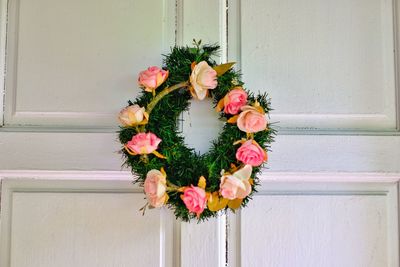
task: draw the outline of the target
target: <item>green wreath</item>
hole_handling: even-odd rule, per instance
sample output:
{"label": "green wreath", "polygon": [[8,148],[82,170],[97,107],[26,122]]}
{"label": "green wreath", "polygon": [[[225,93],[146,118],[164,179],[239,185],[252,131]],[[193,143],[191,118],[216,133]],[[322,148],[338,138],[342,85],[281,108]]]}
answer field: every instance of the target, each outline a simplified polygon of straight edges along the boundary
{"label": "green wreath", "polygon": [[[128,101],[129,105],[120,112],[119,119],[122,124],[119,133],[119,139],[123,147],[121,151],[125,159],[124,164],[131,169],[135,176],[135,182],[139,182],[144,189],[148,203],[142,208],[144,213],[146,207],[155,208],[166,206],[174,211],[176,217],[186,221],[196,218],[200,221],[215,216],[230,209],[234,211],[246,205],[259,184],[258,174],[267,160],[267,152],[276,132],[270,126],[267,119],[270,109],[270,102],[265,93],[256,95],[244,88],[238,72],[232,69],[234,63],[218,64],[211,58],[218,55],[219,45],[201,45],[201,42],[195,42],[195,47],[173,47],[170,54],[164,55],[163,68],[151,67],[139,74],[138,84],[143,90],[140,96],[133,101]],[[177,126],[177,119],[182,112],[188,110],[190,106],[189,100],[193,98],[200,100],[212,96],[214,106],[220,114],[220,119],[225,121],[222,131],[212,143],[211,149],[206,153],[201,155],[192,148],[185,145],[184,139]]]}

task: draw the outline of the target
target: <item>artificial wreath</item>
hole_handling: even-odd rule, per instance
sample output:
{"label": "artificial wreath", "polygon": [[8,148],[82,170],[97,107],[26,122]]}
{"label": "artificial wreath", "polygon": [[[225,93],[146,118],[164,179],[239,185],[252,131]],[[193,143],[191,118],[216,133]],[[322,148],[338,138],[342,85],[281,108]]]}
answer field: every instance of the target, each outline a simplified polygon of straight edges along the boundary
{"label": "artificial wreath", "polygon": [[[246,205],[259,184],[258,174],[267,160],[267,151],[275,133],[268,121],[268,114],[270,110],[270,102],[266,94],[255,94],[244,88],[244,84],[240,79],[240,74],[231,68],[234,63],[218,64],[211,58],[218,55],[219,45],[202,45],[200,41],[194,43],[194,47],[173,47],[168,55],[164,55],[163,68],[151,67],[139,73],[138,84],[143,90],[139,97],[132,101],[128,101],[129,105],[120,112],[119,117],[121,124],[119,135],[126,166],[130,167],[140,185],[144,187],[147,203],[142,209],[166,206],[174,211],[176,217],[188,221],[195,218],[200,221],[216,215],[229,209],[234,211]],[[180,114],[189,109],[191,99],[202,100],[211,96],[215,109],[220,113],[220,119],[226,122],[217,139],[213,141],[211,149],[204,155],[185,145],[184,138],[178,128],[177,121]]]}

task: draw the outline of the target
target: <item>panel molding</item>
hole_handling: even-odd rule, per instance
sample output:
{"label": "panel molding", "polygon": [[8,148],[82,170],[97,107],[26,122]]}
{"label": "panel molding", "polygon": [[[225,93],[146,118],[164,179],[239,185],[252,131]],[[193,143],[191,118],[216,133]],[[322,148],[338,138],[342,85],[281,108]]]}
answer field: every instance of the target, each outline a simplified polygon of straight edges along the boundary
{"label": "panel molding", "polygon": [[[396,267],[400,265],[399,256],[399,206],[400,206],[398,193],[399,189],[400,173],[393,174],[379,173],[352,173],[348,174],[344,173],[329,173],[325,174],[321,173],[302,173],[298,174],[292,173],[281,173],[272,179],[273,173],[270,177],[262,176],[261,190],[253,197],[264,196],[322,196],[385,196],[387,199],[388,223],[387,227],[388,251],[387,260],[390,267]],[[228,226],[229,230],[228,237],[228,262],[231,267],[241,267],[241,248],[242,244],[241,235],[241,212],[234,214],[230,213],[228,217]],[[330,177],[332,180],[327,184],[326,179]],[[349,179],[344,178],[349,177]]]}
{"label": "panel molding", "polygon": [[[4,104],[2,96],[0,102],[0,107],[4,107],[4,115],[3,108],[0,112],[1,117],[0,122],[0,127],[4,123],[6,127],[10,126],[23,125],[53,126],[56,127],[60,126],[97,127],[106,127],[115,126],[115,119],[117,115],[113,113],[104,112],[72,112],[66,111],[62,112],[52,111],[20,111],[16,109],[17,101],[17,82],[18,34],[19,8],[20,0],[0,0],[0,10],[1,14],[0,25],[0,69],[7,69],[7,74],[2,72],[0,76],[0,92],[4,92]],[[169,47],[175,43],[175,29],[176,5],[174,0],[162,0],[161,4],[163,8],[162,29],[162,46],[164,51],[168,51]],[[5,49],[7,41],[7,52]]]}
{"label": "panel molding", "polygon": [[5,77],[6,63],[5,65],[6,57],[6,48],[7,26],[7,1],[5,0],[0,0],[0,129],[3,125],[4,121],[4,109],[5,87]]}
{"label": "panel molding", "polygon": [[393,10],[393,15],[394,27],[393,25],[394,45],[395,50],[394,53],[394,64],[395,72],[394,76],[395,80],[395,98],[396,104],[395,102],[396,110],[396,129],[399,133],[400,131],[400,53],[399,55],[400,47],[400,5],[398,0],[392,0]]}
{"label": "panel molding", "polygon": [[[390,200],[390,210],[392,218],[397,221],[397,194],[397,189],[400,179],[400,173],[370,173],[322,172],[265,172],[260,178],[262,182],[262,187],[255,197],[265,195],[386,195]],[[132,187],[132,174],[127,171],[58,171],[36,170],[0,170],[0,181],[2,185],[3,197],[1,202],[2,226],[3,233],[8,231],[9,223],[4,215],[9,213],[11,192],[80,192],[84,193],[91,192],[136,193],[142,194],[142,190],[137,186]],[[225,252],[228,247],[228,259],[229,266],[240,266],[240,215],[240,211],[236,215],[229,213],[227,217],[220,217],[216,224],[218,235],[218,242],[217,246],[219,258],[218,257],[219,266],[225,266]],[[188,235],[187,231],[193,230],[189,225],[181,229],[181,223],[175,220],[171,212],[165,210],[161,218],[163,227],[174,227],[171,236],[160,236],[166,243],[173,242],[174,250],[163,255],[166,263],[161,266],[180,266],[182,235]],[[10,241],[3,238],[1,250],[2,255],[9,255],[6,244]],[[397,252],[397,238],[393,237],[391,242],[394,244],[392,250]],[[392,232],[397,231],[397,222],[390,225]],[[225,243],[226,231],[228,231],[228,243]],[[164,234],[169,232],[163,230]],[[168,264],[173,261],[172,265]]]}
{"label": "panel molding", "polygon": [[[310,172],[301,171],[297,172],[291,171],[270,171],[266,170],[263,174],[259,175],[260,181],[263,183],[325,183],[330,186],[333,183],[400,183],[400,173],[396,172]],[[31,179],[35,180],[66,181],[123,181],[130,182],[135,178],[132,173],[126,170],[122,171],[87,171],[65,170],[4,170],[0,170],[0,181],[7,179],[8,180]],[[133,188],[136,190],[142,190],[137,185]]]}
{"label": "panel molding", "polygon": [[[314,133],[315,131],[324,130],[334,134],[338,132],[344,132],[358,134],[367,134],[372,131],[377,132],[389,132],[396,133],[400,131],[400,105],[399,72],[400,60],[398,51],[400,50],[399,37],[400,22],[399,18],[400,10],[398,0],[389,1],[392,10],[386,10],[384,16],[385,20],[382,27],[383,35],[388,35],[393,42],[389,42],[386,38],[383,42],[386,47],[384,51],[385,68],[389,65],[393,64],[394,70],[393,76],[394,81],[384,79],[385,84],[394,82],[394,88],[389,87],[387,94],[394,90],[395,100],[394,112],[385,105],[383,113],[363,113],[357,114],[355,113],[341,114],[332,113],[328,114],[322,113],[314,114],[294,114],[276,113],[272,112],[271,117],[271,122],[276,123],[276,127],[286,133],[290,132],[295,133],[299,132],[304,132]],[[241,30],[242,20],[241,9],[243,1],[235,1],[229,0],[228,26],[228,40],[229,46],[228,59],[238,62],[237,66],[240,70],[242,58],[241,52],[242,42]],[[391,99],[387,96],[385,96],[385,102]],[[386,48],[393,45],[394,50]],[[388,12],[392,16],[386,16]]]}
{"label": "panel molding", "polygon": [[[64,173],[64,178],[62,178],[63,172],[56,173],[32,172],[30,175],[26,172],[17,179],[15,177],[16,173],[9,173],[6,175],[2,174],[1,189],[2,190],[1,207],[0,263],[3,266],[10,266],[10,246],[12,203],[13,193],[17,193],[21,192],[28,193],[40,193],[44,192],[59,193],[107,193],[130,194],[143,194],[142,189],[137,186],[132,185],[132,182],[118,176],[117,172],[112,173],[76,173],[75,177],[73,173]],[[160,267],[179,266],[179,259],[175,256],[180,253],[180,241],[177,235],[177,229],[178,225],[173,218],[173,214],[162,209],[160,212],[160,254]],[[31,179],[38,176],[42,177],[37,179]],[[94,179],[88,179],[88,177],[97,177]],[[117,176],[117,180],[112,178]],[[48,178],[52,178],[50,182]]]}

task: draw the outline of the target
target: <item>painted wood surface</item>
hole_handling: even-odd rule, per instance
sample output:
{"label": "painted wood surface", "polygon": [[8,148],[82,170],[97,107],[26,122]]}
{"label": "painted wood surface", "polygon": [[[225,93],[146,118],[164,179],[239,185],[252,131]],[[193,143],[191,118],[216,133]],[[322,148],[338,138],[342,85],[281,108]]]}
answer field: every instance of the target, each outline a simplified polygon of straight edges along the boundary
{"label": "painted wood surface", "polygon": [[307,196],[257,196],[247,209],[242,212],[241,235],[242,248],[241,253],[241,266],[296,266],[301,267],[322,266],[326,267],[376,266],[389,266],[387,226],[388,220],[387,211],[386,196],[323,196],[309,195]]}
{"label": "painted wood surface", "polygon": [[40,0],[35,2],[23,0],[11,0],[9,4],[8,34],[7,39],[7,67],[5,105],[5,125],[14,125],[89,126],[93,127],[117,125],[116,114],[128,99],[134,98],[137,94],[137,73],[148,66],[161,64],[160,54],[166,52],[173,43],[174,26],[174,14],[168,14],[174,7],[173,1],[133,1],[127,0],[115,2],[105,1],[58,1]]}
{"label": "painted wood surface", "polygon": [[128,181],[71,181],[63,180],[53,181],[25,179],[15,180],[3,180],[2,187],[2,215],[0,252],[2,256],[0,260],[1,266],[21,267],[26,266],[38,267],[57,266],[176,266],[173,253],[178,247],[173,237],[173,221],[171,215],[163,210],[148,211],[145,217],[139,210],[145,203],[141,190],[134,186]]}
{"label": "painted wood surface", "polygon": [[244,79],[249,87],[270,93],[275,109],[272,113],[272,120],[279,121],[282,127],[302,128],[361,129],[396,129],[396,99],[393,30],[395,19],[393,15],[394,10],[393,1],[381,0],[343,0],[328,2],[319,0],[289,1],[260,0],[256,1],[241,1],[239,17],[232,17],[233,23],[239,20],[240,32],[239,40],[241,44],[241,64]]}
{"label": "painted wood surface", "polygon": [[[1,68],[7,58],[7,69],[0,82],[5,79],[6,88],[4,117],[6,126],[0,129],[0,178],[2,182],[0,250],[1,266],[86,266],[162,266],[295,266],[398,267],[398,185],[400,169],[399,101],[396,83],[397,53],[398,1],[380,0],[323,1],[221,0],[106,1],[51,1],[1,0],[0,36]],[[190,44],[193,38],[222,44],[221,61],[237,61],[249,90],[270,92],[275,110],[270,120],[279,122],[280,131],[269,157],[268,169],[261,175],[265,184],[245,211],[200,225],[174,222],[170,212],[151,210],[144,218],[136,212],[144,201],[141,191],[132,188],[129,172],[121,167],[120,146],[116,140],[116,113],[136,91],[135,73],[151,64],[160,65],[160,53],[167,52],[170,44]],[[194,103],[190,111],[182,115],[184,122],[181,126],[188,144],[202,153],[207,150],[221,127],[209,103]],[[7,3],[8,7],[8,46],[5,50]]]}

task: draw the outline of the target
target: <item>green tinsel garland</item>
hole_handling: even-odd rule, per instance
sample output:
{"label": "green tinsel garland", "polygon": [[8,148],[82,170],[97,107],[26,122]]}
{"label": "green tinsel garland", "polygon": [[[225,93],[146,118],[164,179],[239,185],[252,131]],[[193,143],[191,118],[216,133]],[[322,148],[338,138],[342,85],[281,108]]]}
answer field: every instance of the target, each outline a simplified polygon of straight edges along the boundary
{"label": "green tinsel garland", "polygon": [[[246,133],[241,131],[233,124],[225,123],[223,128],[217,139],[213,141],[211,149],[206,153],[202,155],[198,153],[192,148],[185,145],[184,138],[178,128],[177,123],[180,114],[189,109],[192,96],[185,87],[165,95],[153,108],[148,122],[145,126],[146,131],[154,132],[162,141],[159,146],[158,151],[167,158],[162,159],[150,154],[145,157],[131,155],[124,149],[120,150],[125,159],[125,165],[130,168],[137,178],[135,181],[143,185],[147,173],[153,169],[159,170],[164,167],[168,181],[179,187],[197,185],[200,176],[204,176],[206,180],[206,192],[218,191],[221,177],[221,170],[229,170],[232,164],[240,165],[235,156],[238,145],[232,145],[236,141],[246,137]],[[173,47],[170,54],[164,56],[163,69],[169,71],[168,79],[157,89],[158,93],[166,88],[183,82],[187,82],[191,73],[191,63],[205,61],[212,67],[218,64],[211,58],[218,55],[219,45],[202,45],[197,42],[195,47]],[[218,87],[209,91],[213,99],[214,107],[233,87],[244,85],[238,72],[231,69],[218,78]],[[176,191],[169,194],[169,199],[166,205],[174,211],[176,217],[186,221],[197,217],[194,213],[190,213],[180,197],[181,192]],[[276,131],[269,126],[267,130],[255,133],[253,139],[264,149],[268,151]],[[266,94],[255,94],[245,89],[248,94],[248,103],[257,101],[267,114],[270,110],[270,102]],[[135,127],[121,127],[119,134],[119,139],[122,144],[126,144],[139,130]],[[142,107],[147,107],[153,98],[151,93],[143,91],[135,100],[129,101],[129,105],[137,104]],[[246,206],[252,195],[256,190],[259,181],[256,175],[261,172],[262,166],[253,168],[252,177],[253,181],[251,194],[244,199],[241,206]],[[197,219],[200,221],[216,215],[220,212],[213,212],[206,208]],[[220,119],[225,121],[233,116],[220,112]],[[226,207],[224,211],[230,209]]]}

